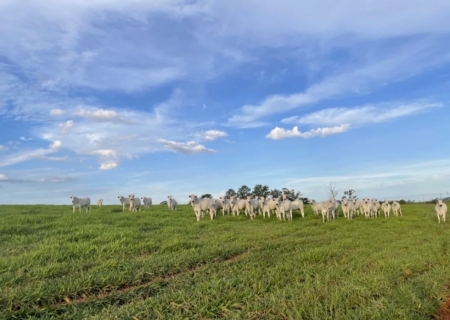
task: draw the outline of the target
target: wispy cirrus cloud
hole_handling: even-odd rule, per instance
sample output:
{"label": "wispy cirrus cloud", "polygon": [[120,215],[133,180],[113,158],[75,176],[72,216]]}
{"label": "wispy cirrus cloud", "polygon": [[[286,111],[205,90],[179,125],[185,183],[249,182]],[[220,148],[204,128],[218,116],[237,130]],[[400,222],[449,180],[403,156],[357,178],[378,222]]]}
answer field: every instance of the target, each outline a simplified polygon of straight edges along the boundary
{"label": "wispy cirrus cloud", "polygon": [[270,133],[266,135],[266,138],[269,138],[273,140],[278,140],[288,138],[311,138],[319,136],[322,137],[335,134],[342,133],[346,131],[350,128],[349,124],[341,124],[343,125],[332,127],[326,127],[314,129],[304,132],[299,131],[297,126],[294,126],[292,130],[288,130],[281,128],[277,127],[273,129]]}
{"label": "wispy cirrus cloud", "polygon": [[3,145],[0,145],[0,151],[5,151],[9,149],[9,148]]}
{"label": "wispy cirrus cloud", "polygon": [[31,150],[26,150],[22,151],[2,157],[0,157],[0,167],[4,167],[31,160],[34,159],[44,159],[49,154],[53,153],[58,152],[63,143],[59,140],[55,140],[51,145],[50,144],[48,149],[43,149],[43,148]]}
{"label": "wispy cirrus cloud", "polygon": [[216,150],[206,148],[204,145],[196,143],[195,141],[182,142],[170,141],[164,139],[160,139],[159,142],[167,148],[175,152],[184,154],[189,155],[193,154],[210,153],[214,153],[215,151]]}
{"label": "wispy cirrus cloud", "polygon": [[293,123],[313,125],[335,125],[345,123],[351,124],[353,126],[359,126],[371,123],[378,123],[390,121],[428,111],[434,108],[438,108],[443,106],[443,104],[438,102],[429,102],[420,101],[416,102],[404,103],[399,102],[385,103],[349,108],[329,108],[318,111],[302,116],[296,116],[280,120],[283,123]]}

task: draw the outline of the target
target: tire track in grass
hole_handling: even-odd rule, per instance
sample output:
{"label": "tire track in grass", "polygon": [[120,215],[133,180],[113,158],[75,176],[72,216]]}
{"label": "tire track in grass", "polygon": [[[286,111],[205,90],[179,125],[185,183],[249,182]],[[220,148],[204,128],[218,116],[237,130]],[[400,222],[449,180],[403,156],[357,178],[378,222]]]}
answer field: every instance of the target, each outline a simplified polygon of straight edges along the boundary
{"label": "tire track in grass", "polygon": [[233,263],[242,259],[248,255],[249,251],[247,250],[226,254],[193,264],[183,271],[168,272],[157,276],[151,279],[144,279],[139,284],[123,283],[116,288],[109,291],[104,290],[70,298],[68,297],[54,297],[58,301],[48,305],[36,304],[33,306],[26,306],[18,304],[12,308],[9,317],[18,317],[31,316],[37,318],[47,317],[51,314],[58,316],[71,312],[74,308],[87,308],[92,307],[96,309],[103,309],[104,307],[113,305],[120,306],[134,302],[137,300],[144,300],[157,295],[174,280],[180,277],[192,274],[201,270],[209,265],[221,263]]}

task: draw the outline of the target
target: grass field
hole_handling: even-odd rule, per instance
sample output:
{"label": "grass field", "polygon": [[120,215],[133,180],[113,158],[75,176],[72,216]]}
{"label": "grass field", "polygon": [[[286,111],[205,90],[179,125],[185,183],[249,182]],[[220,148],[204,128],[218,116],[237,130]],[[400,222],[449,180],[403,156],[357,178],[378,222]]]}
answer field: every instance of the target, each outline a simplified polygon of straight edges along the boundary
{"label": "grass field", "polygon": [[178,212],[169,212],[166,206],[155,206],[150,210],[136,213],[122,212],[119,206],[93,207],[91,214],[72,214],[72,206],[0,206],[0,319],[214,319],[433,319],[443,301],[450,295],[450,222],[438,225],[432,204],[403,204],[404,217],[367,219],[358,217],[350,221],[342,218],[323,224],[321,218],[313,215],[308,205],[305,219],[296,214],[293,222],[264,219],[260,215],[252,222],[242,215],[238,217],[220,215],[213,222],[206,217],[198,223],[190,206],[179,206]]}

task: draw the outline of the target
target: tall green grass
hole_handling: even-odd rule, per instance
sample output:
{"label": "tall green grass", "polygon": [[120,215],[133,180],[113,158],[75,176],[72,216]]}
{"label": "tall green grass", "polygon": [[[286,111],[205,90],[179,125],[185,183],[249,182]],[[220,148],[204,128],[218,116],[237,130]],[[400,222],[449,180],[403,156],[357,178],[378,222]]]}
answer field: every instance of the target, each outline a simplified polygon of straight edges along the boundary
{"label": "tall green grass", "polygon": [[293,222],[258,217],[252,221],[243,216],[219,216],[212,222],[207,216],[198,223],[190,206],[179,206],[176,212],[169,212],[166,206],[157,206],[138,213],[122,212],[119,206],[93,207],[91,213],[73,214],[70,206],[0,206],[0,319],[210,319],[214,318],[237,319],[431,319],[450,293],[450,224],[438,224],[431,204],[402,205],[404,217],[367,219],[360,216],[352,220],[339,219],[325,223],[308,208],[304,220],[296,213]]}

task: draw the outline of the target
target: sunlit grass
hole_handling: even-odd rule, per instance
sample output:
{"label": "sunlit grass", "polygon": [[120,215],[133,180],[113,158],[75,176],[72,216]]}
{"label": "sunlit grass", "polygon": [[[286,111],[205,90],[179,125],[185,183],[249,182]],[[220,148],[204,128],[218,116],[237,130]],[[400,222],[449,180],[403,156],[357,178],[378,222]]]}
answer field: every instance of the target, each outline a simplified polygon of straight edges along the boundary
{"label": "sunlit grass", "polygon": [[121,212],[119,206],[93,207],[91,214],[72,214],[71,206],[0,206],[0,319],[18,318],[105,319],[188,319],[211,318],[246,319],[431,319],[450,292],[450,224],[438,224],[431,204],[403,204],[404,217],[366,219],[361,216],[349,221],[342,218],[325,223],[307,208],[304,220],[296,213],[293,222],[258,217],[252,222],[242,215],[238,217],[220,215],[212,222],[207,216],[197,223],[192,209],[186,205],[179,206],[176,212],[169,212],[166,206],[157,206],[139,213]]}

